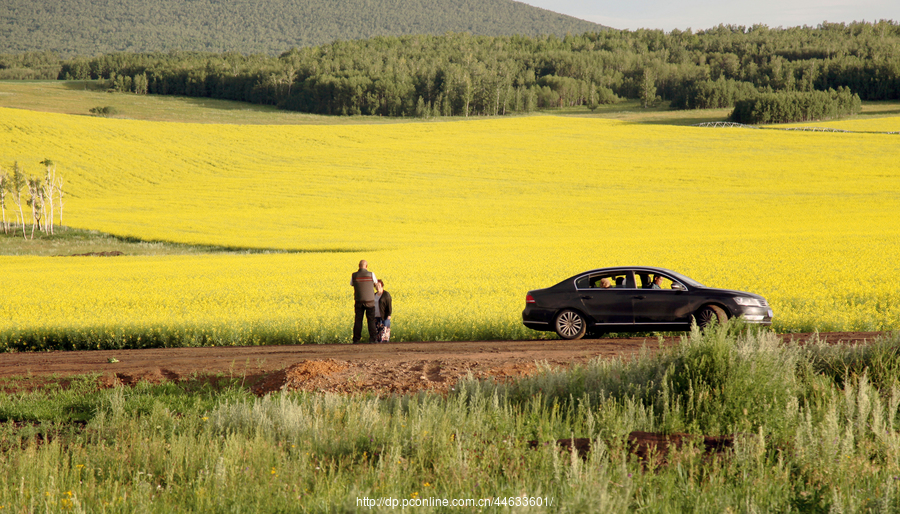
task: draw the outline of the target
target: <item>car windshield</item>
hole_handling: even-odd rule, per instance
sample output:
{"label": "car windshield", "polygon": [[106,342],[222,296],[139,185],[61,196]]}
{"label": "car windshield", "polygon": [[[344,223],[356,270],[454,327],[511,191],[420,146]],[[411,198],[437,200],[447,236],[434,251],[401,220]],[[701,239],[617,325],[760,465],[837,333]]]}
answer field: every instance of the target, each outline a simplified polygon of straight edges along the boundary
{"label": "car windshield", "polygon": [[681,282],[693,287],[706,287],[705,285],[698,282],[690,278],[675,272],[670,271],[666,269],[666,273],[670,275],[674,278]]}

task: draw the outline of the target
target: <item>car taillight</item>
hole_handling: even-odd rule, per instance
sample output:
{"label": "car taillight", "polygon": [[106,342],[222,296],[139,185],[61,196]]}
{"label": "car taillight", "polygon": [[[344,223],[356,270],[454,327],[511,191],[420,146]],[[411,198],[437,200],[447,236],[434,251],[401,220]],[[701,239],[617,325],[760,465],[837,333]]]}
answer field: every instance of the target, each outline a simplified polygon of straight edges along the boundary
{"label": "car taillight", "polygon": [[531,304],[536,303],[536,302],[533,296],[529,294],[527,294],[526,297],[526,304]]}

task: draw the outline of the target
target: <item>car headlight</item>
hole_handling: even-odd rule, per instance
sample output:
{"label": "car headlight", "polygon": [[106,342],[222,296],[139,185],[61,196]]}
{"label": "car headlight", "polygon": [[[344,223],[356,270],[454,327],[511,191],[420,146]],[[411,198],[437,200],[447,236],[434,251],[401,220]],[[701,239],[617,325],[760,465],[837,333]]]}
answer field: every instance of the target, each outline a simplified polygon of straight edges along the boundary
{"label": "car headlight", "polygon": [[742,306],[757,307],[765,307],[764,302],[758,299],[749,297],[735,297],[734,300],[737,304]]}

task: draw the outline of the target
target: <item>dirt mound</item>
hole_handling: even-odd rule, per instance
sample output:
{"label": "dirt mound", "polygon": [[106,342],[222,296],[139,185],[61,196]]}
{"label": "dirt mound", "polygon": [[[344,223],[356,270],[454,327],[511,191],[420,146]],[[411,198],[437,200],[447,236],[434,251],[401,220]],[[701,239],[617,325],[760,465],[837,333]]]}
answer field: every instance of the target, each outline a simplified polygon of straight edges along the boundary
{"label": "dirt mound", "polygon": [[345,370],[349,367],[348,363],[340,363],[331,358],[327,360],[305,360],[271,374],[253,388],[254,393],[258,395],[279,391],[302,390],[316,390],[328,382],[327,377]]}
{"label": "dirt mound", "polygon": [[157,368],[139,371],[134,373],[116,373],[115,376],[118,382],[123,385],[133,386],[142,381],[158,384],[168,380],[178,380],[179,376],[167,370]]}
{"label": "dirt mound", "polygon": [[252,391],[258,395],[281,391],[319,391],[343,393],[372,392],[378,395],[417,392],[423,390],[443,392],[452,389],[460,379],[470,375],[474,378],[492,378],[499,381],[535,373],[538,367],[533,363],[508,364],[500,366],[486,366],[470,360],[458,360],[451,363],[440,360],[427,360],[388,362],[369,360],[357,362],[329,360],[323,361],[303,361],[268,376]]}

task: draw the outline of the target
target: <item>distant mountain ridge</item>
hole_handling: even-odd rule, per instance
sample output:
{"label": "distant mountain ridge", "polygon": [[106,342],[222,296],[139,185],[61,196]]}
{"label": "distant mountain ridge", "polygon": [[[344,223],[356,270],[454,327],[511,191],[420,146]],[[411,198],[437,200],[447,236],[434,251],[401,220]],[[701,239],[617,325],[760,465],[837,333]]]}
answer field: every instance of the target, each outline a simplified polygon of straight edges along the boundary
{"label": "distant mountain ridge", "polygon": [[77,55],[90,56],[122,51],[144,52],[173,50],[278,54],[292,48],[325,44],[333,41],[413,34],[443,34],[449,32],[466,32],[475,35],[538,35],[595,32],[607,27],[510,0],[152,0],[5,0],[0,5],[0,53],[18,53],[34,51],[55,51],[66,57]]}

